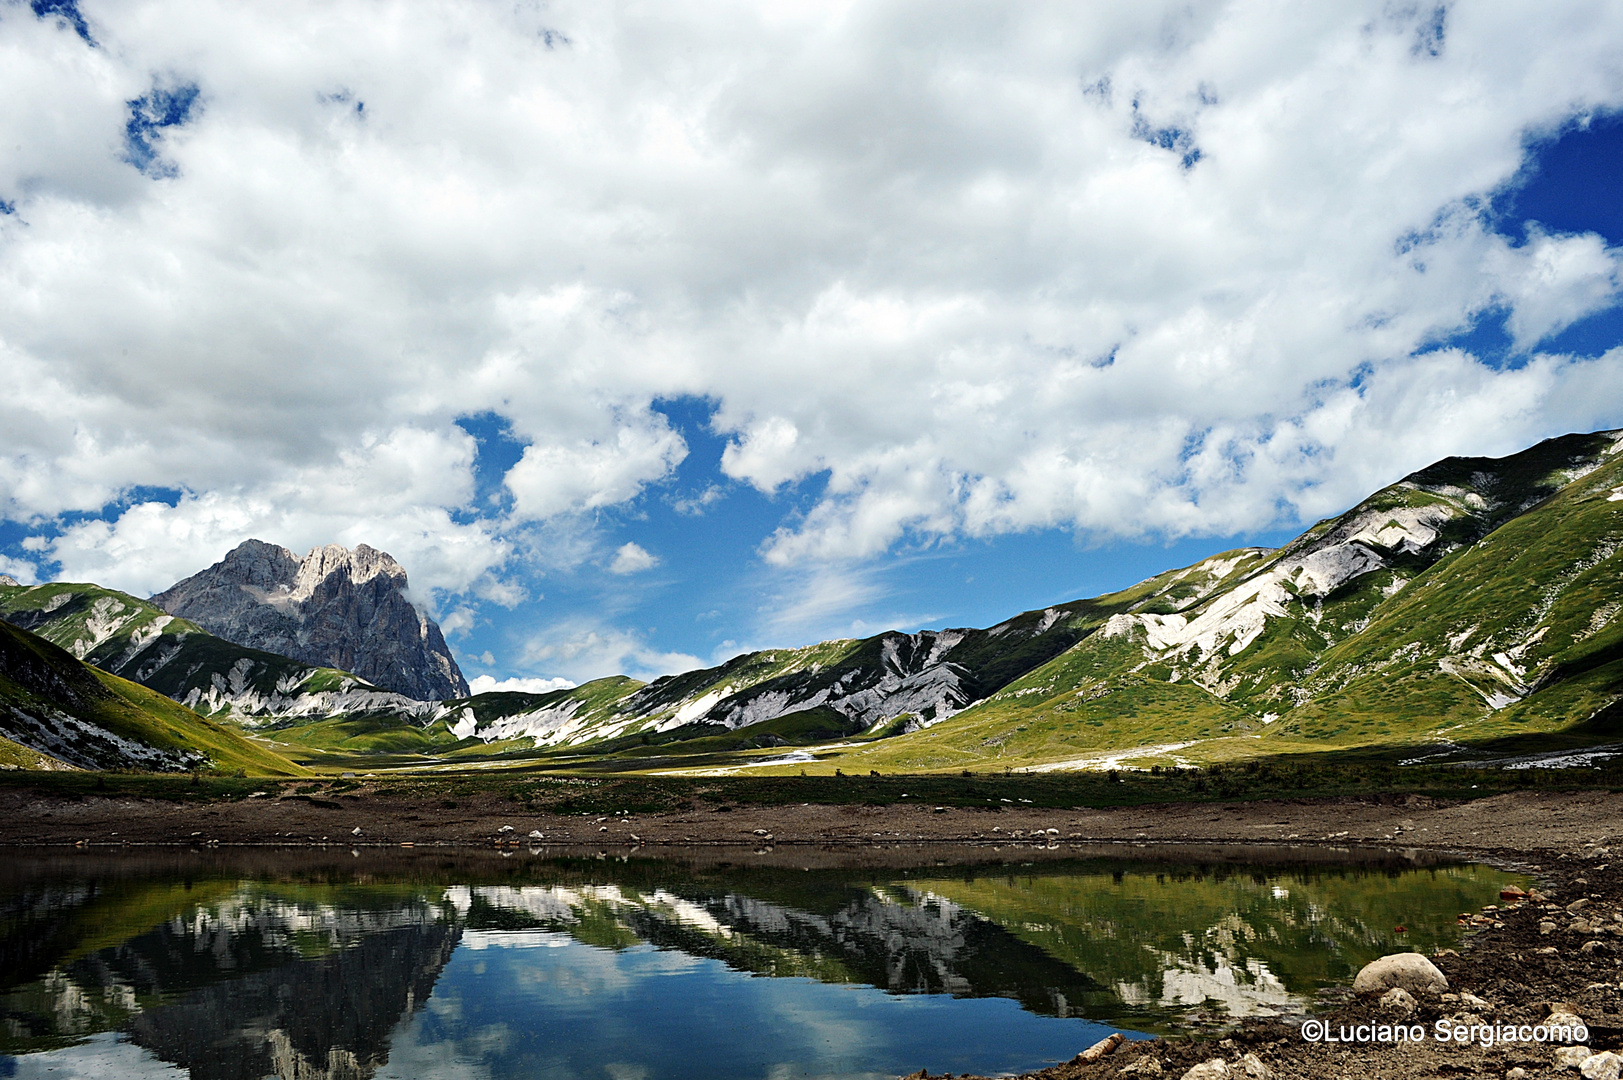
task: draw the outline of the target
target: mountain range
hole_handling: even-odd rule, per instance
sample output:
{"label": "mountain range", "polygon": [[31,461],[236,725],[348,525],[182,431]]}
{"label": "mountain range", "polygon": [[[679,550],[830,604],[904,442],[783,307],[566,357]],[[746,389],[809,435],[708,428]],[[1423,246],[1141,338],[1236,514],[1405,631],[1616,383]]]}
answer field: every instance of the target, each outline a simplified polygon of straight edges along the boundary
{"label": "mountain range", "polygon": [[471,697],[437,627],[411,605],[399,564],[373,549],[318,548],[300,561],[285,549],[249,540],[212,567],[146,602],[89,584],[0,585],[0,617],[38,633],[106,672],[122,675],[239,728],[260,728],[294,759],[313,764],[413,765],[432,760],[542,758],[560,766],[696,770],[1067,768],[1198,762],[1314,748],[1463,743],[1557,729],[1603,735],[1623,719],[1623,562],[1623,431],[1562,436],[1505,458],[1448,458],[1406,477],[1277,549],[1241,548],[1163,573],[1120,592],[1023,613],[988,628],[927,630],[748,653],[719,666],[643,683],[619,676],[545,694],[489,693]]}

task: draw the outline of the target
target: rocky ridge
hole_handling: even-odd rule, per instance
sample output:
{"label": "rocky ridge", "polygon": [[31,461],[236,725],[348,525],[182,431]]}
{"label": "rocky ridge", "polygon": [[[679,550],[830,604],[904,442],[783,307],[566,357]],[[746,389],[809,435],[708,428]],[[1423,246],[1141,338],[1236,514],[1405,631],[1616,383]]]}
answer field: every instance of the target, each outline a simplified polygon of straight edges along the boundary
{"label": "rocky ridge", "polygon": [[152,597],[152,602],[172,615],[189,620],[224,640],[316,666],[351,672],[372,685],[421,702],[466,697],[470,690],[437,625],[408,600],[406,571],[389,555],[362,544],[352,550],[333,544],[313,549],[301,559],[284,547],[248,539],[218,563]]}
{"label": "rocky ridge", "polygon": [[147,686],[205,715],[228,717],[251,728],[290,717],[325,716],[362,711],[391,710],[410,715],[430,707],[425,703],[374,687],[349,672],[312,666],[278,655],[237,645],[207,633],[193,622],[170,615],[145,600],[90,584],[58,582],[32,586],[0,584],[0,618],[38,635],[97,668]]}

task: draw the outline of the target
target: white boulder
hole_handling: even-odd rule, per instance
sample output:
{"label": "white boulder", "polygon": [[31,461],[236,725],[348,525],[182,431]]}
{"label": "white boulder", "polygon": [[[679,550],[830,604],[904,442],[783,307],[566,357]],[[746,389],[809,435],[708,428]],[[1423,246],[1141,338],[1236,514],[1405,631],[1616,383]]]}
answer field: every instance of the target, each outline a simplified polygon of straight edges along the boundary
{"label": "white boulder", "polygon": [[1353,991],[1360,995],[1377,995],[1393,988],[1400,988],[1417,997],[1424,995],[1437,994],[1448,989],[1448,981],[1441,971],[1426,957],[1418,953],[1411,952],[1388,955],[1373,961],[1360,970],[1353,983]]}

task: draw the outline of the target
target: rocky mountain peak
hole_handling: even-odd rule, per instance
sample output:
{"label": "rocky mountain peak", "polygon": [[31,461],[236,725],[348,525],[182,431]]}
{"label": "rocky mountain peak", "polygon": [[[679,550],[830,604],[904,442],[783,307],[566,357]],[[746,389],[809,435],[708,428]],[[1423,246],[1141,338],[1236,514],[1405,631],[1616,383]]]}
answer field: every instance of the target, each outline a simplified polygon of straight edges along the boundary
{"label": "rocky mountain peak", "polygon": [[152,602],[171,614],[195,622],[210,633],[238,644],[287,656],[305,663],[348,670],[380,687],[423,701],[466,696],[469,689],[437,626],[409,601],[407,572],[389,555],[362,543],[352,550],[335,543],[312,549],[301,559],[285,547],[250,539],[231,551],[218,563],[152,597]]}
{"label": "rocky mountain peak", "polygon": [[8,575],[0,574],[0,587],[18,587],[21,583]]}

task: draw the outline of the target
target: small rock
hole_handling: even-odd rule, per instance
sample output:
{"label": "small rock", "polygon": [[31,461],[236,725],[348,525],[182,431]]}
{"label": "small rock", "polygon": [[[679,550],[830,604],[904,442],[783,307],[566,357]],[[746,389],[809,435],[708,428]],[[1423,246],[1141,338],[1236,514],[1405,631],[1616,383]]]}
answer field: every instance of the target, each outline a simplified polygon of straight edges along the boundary
{"label": "small rock", "polygon": [[1587,898],[1581,898],[1567,905],[1565,909],[1568,914],[1576,914],[1592,902]]}
{"label": "small rock", "polygon": [[1623,1073],[1623,1058],[1614,1052],[1606,1051],[1587,1057],[1580,1066],[1580,1072],[1584,1080],[1618,1080]]}
{"label": "small rock", "polygon": [[1400,987],[1393,987],[1382,995],[1379,1000],[1380,1009],[1398,1012],[1405,1016],[1413,1014],[1418,1009],[1418,1002],[1408,991]]}
{"label": "small rock", "polygon": [[1514,902],[1526,899],[1529,893],[1514,885],[1510,885],[1500,890],[1499,895],[1501,899]]}
{"label": "small rock", "polygon": [[537,840],[544,839],[544,834],[539,830],[533,830],[528,834],[528,838]]}
{"label": "small rock", "polygon": [[1259,1059],[1255,1053],[1247,1053],[1238,1064],[1239,1070],[1243,1075],[1251,1080],[1272,1080],[1272,1071]]}
{"label": "small rock", "polygon": [[1231,1075],[1230,1070],[1224,1059],[1215,1058],[1206,1062],[1193,1066],[1183,1074],[1181,1080],[1227,1080]]}
{"label": "small rock", "polygon": [[1388,955],[1373,961],[1360,970],[1353,983],[1353,992],[1360,995],[1375,995],[1394,987],[1400,987],[1417,996],[1439,993],[1448,989],[1448,980],[1439,969],[1421,954],[1411,952]]}
{"label": "small rock", "polygon": [[498,833],[507,833],[515,831],[514,827],[510,825],[504,825],[498,829]]}
{"label": "small rock", "polygon": [[363,835],[363,830],[360,826],[356,826],[352,831],[352,836],[359,836]]}
{"label": "small rock", "polygon": [[1538,927],[1540,935],[1548,935],[1557,931],[1557,924],[1550,920],[1544,920],[1539,923]]}
{"label": "small rock", "polygon": [[1461,1004],[1478,1012],[1492,1012],[1496,1008],[1493,1004],[1473,994],[1463,991],[1459,996]]}
{"label": "small rock", "polygon": [[1580,952],[1584,954],[1592,954],[1596,952],[1601,952],[1608,951],[1609,947],[1606,943],[1596,940],[1592,940],[1581,946]]}
{"label": "small rock", "polygon": [[1569,932],[1580,933],[1589,933],[1591,930],[1591,925],[1587,920],[1579,918],[1572,921],[1567,928]]}
{"label": "small rock", "polygon": [[1552,956],[1558,954],[1558,949],[1552,945],[1535,950],[1537,955]]}
{"label": "small rock", "polygon": [[1086,1063],[1096,1061],[1114,1052],[1125,1040],[1125,1036],[1119,1033],[1114,1033],[1106,1038],[1094,1044],[1078,1054],[1075,1060],[1079,1063]]}
{"label": "small rock", "polygon": [[1593,1053],[1587,1046],[1565,1046],[1557,1049],[1554,1056],[1557,1067],[1576,1069]]}
{"label": "small rock", "polygon": [[1158,1058],[1150,1057],[1144,1057],[1130,1063],[1119,1070],[1119,1075],[1152,1076],[1161,1076],[1165,1070]]}
{"label": "small rock", "polygon": [[1509,1070],[1506,1074],[1506,1080],[1524,1080],[1529,1075],[1526,1069],[1521,1067],[1516,1067]]}

